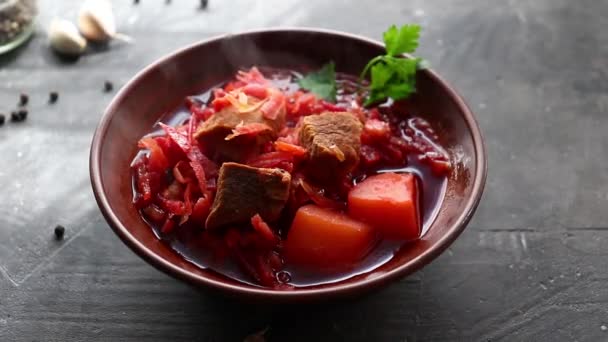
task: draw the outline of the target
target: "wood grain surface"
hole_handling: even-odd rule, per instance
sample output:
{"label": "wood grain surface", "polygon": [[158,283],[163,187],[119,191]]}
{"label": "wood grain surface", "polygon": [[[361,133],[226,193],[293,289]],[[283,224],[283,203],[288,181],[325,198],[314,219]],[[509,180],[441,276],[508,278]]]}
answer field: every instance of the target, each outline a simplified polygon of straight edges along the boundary
{"label": "wood grain surface", "polygon": [[[53,16],[75,19],[79,1],[39,1],[40,13],[36,35],[24,48],[0,58],[0,113],[14,109],[21,91],[30,94],[29,119],[21,124],[9,123],[0,128],[0,341],[242,341],[247,335],[268,327],[268,341],[608,341],[608,95],[608,2],[599,0],[436,0],[330,1],[320,0],[210,1],[208,11],[197,10],[198,1],[175,0],[168,4],[160,0],[114,1],[120,31],[135,38],[135,44],[112,43],[109,47],[96,47],[77,61],[63,61],[49,51],[44,30]],[[298,306],[254,306],[201,293],[153,269],[127,249],[106,225],[95,203],[88,178],[88,153],[93,131],[112,94],[103,92],[104,81],[111,80],[118,89],[141,68],[172,50],[216,34],[270,26],[315,26],[342,30],[378,39],[390,23],[420,23],[424,28],[420,54],[461,92],[475,111],[486,138],[489,156],[489,175],[483,201],[468,229],[447,252],[421,271],[381,291],[356,300]],[[58,223],[67,227],[64,241],[54,241],[53,228]],[[49,91],[59,91],[60,99],[54,106],[47,103]]]}

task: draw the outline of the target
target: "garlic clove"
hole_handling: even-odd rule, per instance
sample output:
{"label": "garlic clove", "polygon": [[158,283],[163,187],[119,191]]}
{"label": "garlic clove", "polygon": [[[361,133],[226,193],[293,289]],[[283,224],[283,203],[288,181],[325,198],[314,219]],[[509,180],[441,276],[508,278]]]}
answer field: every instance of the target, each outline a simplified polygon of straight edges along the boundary
{"label": "garlic clove", "polygon": [[116,30],[115,20],[112,9],[111,3],[107,0],[86,0],[80,10],[78,18],[78,27],[83,36],[90,40],[100,42],[107,41],[115,37],[117,33]]}
{"label": "garlic clove", "polygon": [[51,47],[60,53],[70,55],[80,55],[85,51],[87,44],[86,39],[81,36],[76,26],[72,22],[62,19],[53,19],[49,27],[48,34]]}

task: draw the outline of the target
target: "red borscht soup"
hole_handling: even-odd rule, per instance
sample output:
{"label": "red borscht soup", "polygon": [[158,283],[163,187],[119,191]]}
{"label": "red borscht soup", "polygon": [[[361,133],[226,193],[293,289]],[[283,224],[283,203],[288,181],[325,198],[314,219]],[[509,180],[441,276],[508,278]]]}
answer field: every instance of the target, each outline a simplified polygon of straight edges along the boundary
{"label": "red borscht soup", "polygon": [[371,271],[391,258],[396,251],[424,235],[434,219],[444,194],[451,166],[449,159],[430,123],[421,118],[410,115],[406,103],[389,101],[369,108],[362,105],[365,94],[354,77],[338,73],[336,77],[336,102],[330,102],[300,87],[297,81],[302,76],[298,71],[254,67],[239,72],[224,84],[198,95],[187,97],[182,106],[161,118],[150,133],[138,142],[140,150],[132,164],[134,204],[159,238],[192,263],[248,284],[284,290],[333,282]]}

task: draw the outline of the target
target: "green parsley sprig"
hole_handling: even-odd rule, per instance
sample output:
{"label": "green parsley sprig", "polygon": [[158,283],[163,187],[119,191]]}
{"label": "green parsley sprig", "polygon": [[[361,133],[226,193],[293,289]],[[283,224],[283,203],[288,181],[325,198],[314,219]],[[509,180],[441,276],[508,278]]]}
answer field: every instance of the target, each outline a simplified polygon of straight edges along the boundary
{"label": "green parsley sprig", "polygon": [[308,74],[298,80],[298,84],[303,88],[308,90],[322,98],[332,102],[336,102],[336,92],[337,94],[336,86],[335,65],[333,61],[326,64],[319,70]]}
{"label": "green parsley sprig", "polygon": [[[363,105],[368,106],[390,98],[397,100],[408,98],[416,89],[416,71],[425,67],[425,61],[419,58],[404,58],[403,54],[413,54],[417,48],[421,29],[419,25],[412,25],[404,25],[399,28],[393,25],[382,35],[386,48],[386,54],[374,58],[369,61],[361,73],[359,82],[362,84],[367,75],[370,74],[370,82],[368,88],[368,94]],[[299,79],[298,84],[304,89],[308,90],[322,98],[336,102],[336,90],[335,67],[334,63],[330,62],[317,71],[309,74]]]}
{"label": "green parsley sprig", "polygon": [[390,97],[394,100],[398,100],[406,98],[415,92],[415,80],[416,72],[419,68],[420,58],[402,58],[402,54],[415,52],[418,46],[418,41],[420,34],[420,26],[416,25],[404,25],[398,29],[394,24],[382,35],[386,46],[386,55],[378,56],[369,61],[360,75],[360,80],[364,79],[369,72],[370,76],[369,94],[364,103],[365,107]]}

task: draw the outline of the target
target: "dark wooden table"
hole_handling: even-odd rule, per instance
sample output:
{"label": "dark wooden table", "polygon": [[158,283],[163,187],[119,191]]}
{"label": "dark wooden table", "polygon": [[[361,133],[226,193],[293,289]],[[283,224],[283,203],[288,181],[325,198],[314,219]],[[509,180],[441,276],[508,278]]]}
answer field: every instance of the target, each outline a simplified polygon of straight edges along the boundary
{"label": "dark wooden table", "polygon": [[[266,337],[272,341],[608,341],[608,2],[597,0],[499,0],[373,1],[280,0],[264,1],[211,1],[208,11],[197,10],[197,1],[179,0],[166,5],[164,1],[114,1],[121,31],[135,38],[135,45],[111,44],[109,49],[98,48],[76,62],[66,63],[49,52],[43,29],[54,15],[75,19],[78,1],[63,2],[42,0],[38,33],[26,47],[0,59],[0,111],[7,112],[16,106],[20,92],[30,93],[30,113],[27,122],[0,126],[0,341],[240,341],[249,334],[270,327]],[[254,306],[205,295],[153,269],[124,246],[104,222],[93,198],[88,175],[88,150],[93,131],[112,94],[102,92],[105,79],[121,86],[144,66],[176,48],[216,34],[266,26],[315,26],[344,30],[378,39],[389,24],[419,22],[425,27],[420,53],[463,94],[475,111],[486,137],[489,159],[489,175],[483,201],[467,230],[446,253],[422,270],[381,291],[356,300],[294,307]],[[54,241],[53,228],[59,222],[67,227],[65,240]],[[58,91],[61,97],[55,105],[46,104],[49,91]]]}

